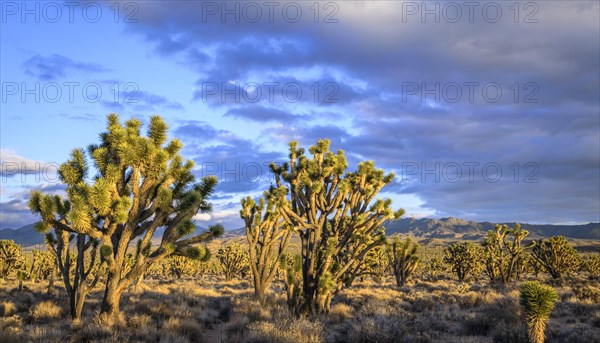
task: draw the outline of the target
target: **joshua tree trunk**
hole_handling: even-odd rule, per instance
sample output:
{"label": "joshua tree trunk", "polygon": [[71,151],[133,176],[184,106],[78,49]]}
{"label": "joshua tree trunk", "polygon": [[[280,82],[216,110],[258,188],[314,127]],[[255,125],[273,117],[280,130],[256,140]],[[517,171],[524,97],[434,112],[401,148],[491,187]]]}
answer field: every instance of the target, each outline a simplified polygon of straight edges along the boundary
{"label": "joshua tree trunk", "polygon": [[54,286],[56,270],[56,261],[53,265],[51,272],[50,272],[48,285],[47,294],[53,294],[54,290]]}
{"label": "joshua tree trunk", "polygon": [[109,274],[101,308],[101,313],[105,313],[114,316],[118,316],[119,312],[120,301],[123,290],[118,287],[118,281],[115,277],[111,278]]}

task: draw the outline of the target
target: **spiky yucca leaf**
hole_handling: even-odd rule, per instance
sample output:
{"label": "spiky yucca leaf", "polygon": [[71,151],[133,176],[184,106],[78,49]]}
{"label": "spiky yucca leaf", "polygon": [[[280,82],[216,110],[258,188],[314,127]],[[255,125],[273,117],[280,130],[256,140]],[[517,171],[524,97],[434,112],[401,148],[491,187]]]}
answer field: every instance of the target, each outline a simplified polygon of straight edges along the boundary
{"label": "spiky yucca leaf", "polygon": [[520,301],[525,317],[525,320],[528,327],[528,334],[532,343],[544,343],[544,332],[549,320],[550,315],[558,298],[558,294],[552,287],[541,284],[535,280],[530,282],[526,282],[521,286]]}

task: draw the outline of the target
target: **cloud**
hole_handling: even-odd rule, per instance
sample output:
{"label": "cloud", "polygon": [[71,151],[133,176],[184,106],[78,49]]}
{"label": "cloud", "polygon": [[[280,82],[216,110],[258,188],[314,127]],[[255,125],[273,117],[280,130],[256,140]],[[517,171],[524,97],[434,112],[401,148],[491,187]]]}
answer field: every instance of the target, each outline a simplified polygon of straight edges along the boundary
{"label": "cloud", "polygon": [[0,148],[0,174],[2,178],[11,177],[18,175],[36,175],[36,180],[43,180],[47,182],[58,182],[57,171],[60,164],[53,162],[46,162],[33,160],[19,155],[13,150],[6,148]]}
{"label": "cloud", "polygon": [[148,113],[148,112],[165,111],[164,110],[182,112],[185,108],[181,103],[170,100],[164,96],[145,91],[139,90],[139,85],[135,83],[121,83],[114,81],[105,81],[104,84],[120,84],[127,85],[119,89],[117,97],[111,101],[107,100],[101,100],[100,102],[104,108],[114,112],[125,112],[125,111],[137,113],[143,112]]}
{"label": "cloud", "polygon": [[27,224],[33,223],[37,220],[36,216],[32,215],[27,206],[28,206],[27,201],[19,199],[12,199],[5,202],[0,202],[0,221],[2,229],[7,228],[13,228],[15,229]]}
{"label": "cloud", "polygon": [[288,112],[274,108],[270,108],[254,105],[256,106],[250,106],[234,108],[228,110],[224,115],[226,117],[231,117],[245,119],[260,122],[267,122],[271,121],[286,122],[295,121],[297,116]]}
{"label": "cloud", "polygon": [[111,71],[110,70],[99,64],[75,61],[67,57],[57,54],[46,56],[36,54],[24,62],[23,65],[26,74],[45,81],[53,81],[68,76],[71,72],[94,73]]}
{"label": "cloud", "polygon": [[199,121],[182,121],[179,126],[175,128],[174,134],[186,141],[184,152],[186,156],[190,156],[196,162],[196,177],[201,177],[211,175],[217,176],[218,182],[216,189],[217,195],[222,196],[232,195],[241,197],[243,193],[259,191],[266,188],[273,180],[268,166],[272,162],[279,162],[286,156],[279,152],[267,151],[259,144],[250,140],[240,137],[228,130],[217,129],[205,122]]}

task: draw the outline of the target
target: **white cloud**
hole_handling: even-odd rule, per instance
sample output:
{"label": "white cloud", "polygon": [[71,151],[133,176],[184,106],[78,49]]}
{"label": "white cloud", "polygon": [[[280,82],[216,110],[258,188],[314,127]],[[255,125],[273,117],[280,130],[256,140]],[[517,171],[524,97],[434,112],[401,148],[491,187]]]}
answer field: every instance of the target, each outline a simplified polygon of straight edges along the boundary
{"label": "white cloud", "polygon": [[210,221],[211,219],[211,215],[207,213],[199,213],[195,215],[194,215],[192,219],[194,220],[201,221]]}

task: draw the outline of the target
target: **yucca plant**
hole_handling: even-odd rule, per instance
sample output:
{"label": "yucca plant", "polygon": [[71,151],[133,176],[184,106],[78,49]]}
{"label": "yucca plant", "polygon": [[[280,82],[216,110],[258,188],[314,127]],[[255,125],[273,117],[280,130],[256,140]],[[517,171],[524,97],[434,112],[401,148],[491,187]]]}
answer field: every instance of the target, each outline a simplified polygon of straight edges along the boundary
{"label": "yucca plant", "polygon": [[523,310],[526,323],[528,327],[528,335],[532,343],[544,343],[544,332],[549,320],[550,315],[558,298],[558,293],[551,287],[535,281],[524,283],[521,288],[520,299],[520,303]]}

